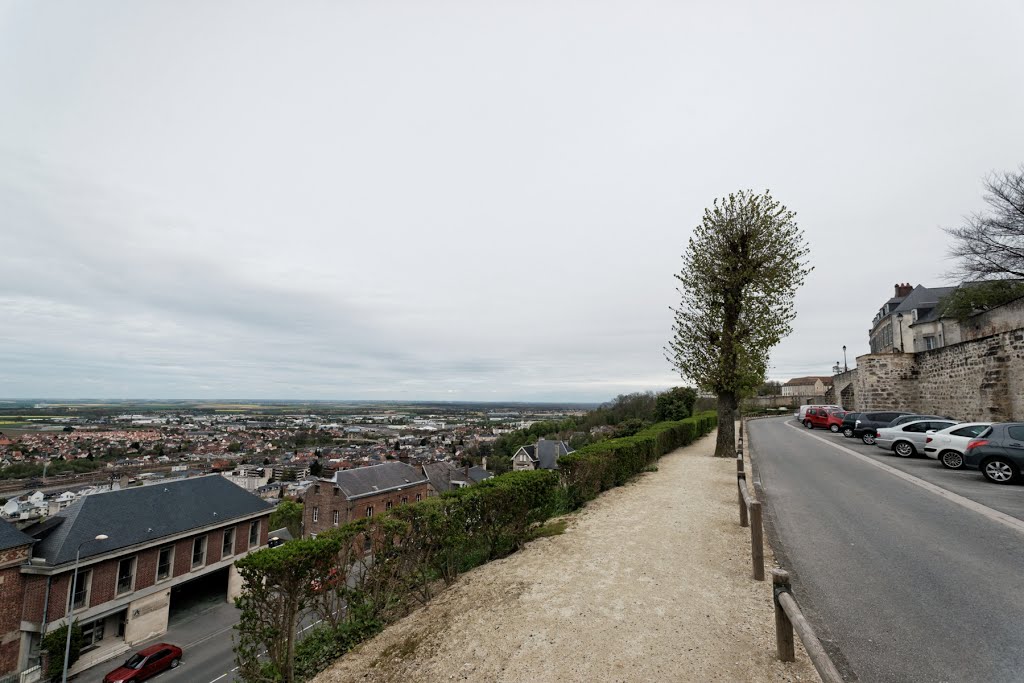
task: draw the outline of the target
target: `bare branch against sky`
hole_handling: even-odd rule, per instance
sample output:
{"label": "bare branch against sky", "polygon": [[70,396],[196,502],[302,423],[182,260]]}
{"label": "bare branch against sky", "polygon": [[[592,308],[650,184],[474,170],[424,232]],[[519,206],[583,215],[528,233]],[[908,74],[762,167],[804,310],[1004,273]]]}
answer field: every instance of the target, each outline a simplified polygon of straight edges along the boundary
{"label": "bare branch against sky", "polygon": [[0,396],[368,398],[591,400],[679,383],[660,351],[670,336],[678,259],[706,203],[738,187],[770,187],[799,210],[816,269],[798,296],[795,332],[773,353],[772,377],[827,373],[847,344],[853,356],[867,351],[867,326],[896,281],[938,285],[949,268],[943,227],[982,207],[981,178],[1024,161],[1024,89],[1005,86],[1019,81],[1024,4],[1012,1],[819,3],[608,2],[53,2],[34,0],[0,3]]}

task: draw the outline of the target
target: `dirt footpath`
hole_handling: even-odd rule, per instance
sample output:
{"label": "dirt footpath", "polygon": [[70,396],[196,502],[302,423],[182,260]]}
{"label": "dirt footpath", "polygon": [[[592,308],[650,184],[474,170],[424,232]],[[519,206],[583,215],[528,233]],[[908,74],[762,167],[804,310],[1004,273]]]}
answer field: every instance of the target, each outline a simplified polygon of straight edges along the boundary
{"label": "dirt footpath", "polygon": [[452,680],[547,683],[622,681],[720,681],[732,683],[763,681],[818,681],[818,677],[798,642],[797,662],[785,665],[774,659],[774,622],[770,583],[750,580],[749,530],[738,527],[734,459],[713,459],[715,434],[662,458],[657,472],[646,473],[626,486],[609,491],[572,516],[565,534],[534,541],[519,553],[472,570],[427,606],[395,624],[342,659],[315,679],[318,683]]}

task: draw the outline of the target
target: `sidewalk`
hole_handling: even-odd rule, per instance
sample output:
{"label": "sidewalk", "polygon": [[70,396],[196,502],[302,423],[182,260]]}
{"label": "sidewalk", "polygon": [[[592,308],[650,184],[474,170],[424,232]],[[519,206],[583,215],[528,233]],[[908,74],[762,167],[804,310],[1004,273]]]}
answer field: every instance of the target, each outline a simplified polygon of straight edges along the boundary
{"label": "sidewalk", "polygon": [[473,570],[424,608],[395,624],[318,676],[316,683],[467,680],[474,681],[557,683],[580,681],[721,681],[725,682],[818,681],[818,677],[798,642],[797,662],[785,665],[775,660],[774,619],[770,583],[750,580],[749,531],[738,526],[734,459],[713,459],[714,434],[662,458],[659,470],[606,493],[572,516],[565,534],[533,541],[521,552]]}

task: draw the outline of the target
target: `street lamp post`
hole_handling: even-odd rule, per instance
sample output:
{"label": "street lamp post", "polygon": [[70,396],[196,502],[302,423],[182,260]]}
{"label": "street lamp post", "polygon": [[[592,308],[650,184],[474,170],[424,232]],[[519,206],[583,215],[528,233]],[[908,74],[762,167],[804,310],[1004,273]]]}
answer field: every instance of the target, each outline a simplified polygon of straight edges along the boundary
{"label": "street lamp post", "polygon": [[900,332],[900,349],[901,353],[905,351],[904,346],[902,328],[903,313],[898,313],[896,317]]}
{"label": "street lamp post", "polygon": [[844,372],[848,372],[847,357],[847,346],[843,345],[842,349],[844,354],[843,359]]}
{"label": "street lamp post", "polygon": [[75,563],[72,577],[71,592],[69,593],[67,631],[62,677],[62,683],[67,683],[68,669],[68,662],[70,653],[71,637],[73,621],[74,603],[74,598],[76,587],[81,548],[86,544],[93,541],[101,541],[110,538],[105,534],[99,534],[92,539],[88,539],[80,543],[76,551]]}

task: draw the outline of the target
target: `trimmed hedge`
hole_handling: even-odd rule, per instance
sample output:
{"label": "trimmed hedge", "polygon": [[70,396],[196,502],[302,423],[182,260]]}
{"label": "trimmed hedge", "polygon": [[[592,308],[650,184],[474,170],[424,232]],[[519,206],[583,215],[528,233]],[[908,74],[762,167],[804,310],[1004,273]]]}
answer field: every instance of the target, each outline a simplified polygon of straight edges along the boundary
{"label": "trimmed hedge", "polygon": [[[538,470],[505,473],[474,486],[459,489],[325,532],[314,539],[297,539],[277,548],[259,550],[236,562],[246,581],[239,603],[243,612],[235,651],[241,677],[248,681],[308,680],[357,643],[370,636],[417,604],[429,600],[439,579],[451,584],[460,573],[515,551],[531,537],[532,530],[547,519],[580,506],[604,490],[624,483],[667,453],[710,432],[717,424],[713,411],[682,420],[655,424],[632,436],[591,445],[559,459],[560,471]],[[294,627],[300,614],[317,614],[323,623],[293,649],[280,646],[280,634]]]}
{"label": "trimmed hedge", "polygon": [[600,492],[622,484],[651,465],[663,455],[677,448],[687,445],[713,430],[717,423],[716,412],[705,412],[680,421],[655,424],[630,437],[619,438],[592,444],[559,459],[561,477],[566,488],[570,506],[575,508],[596,497]]}

